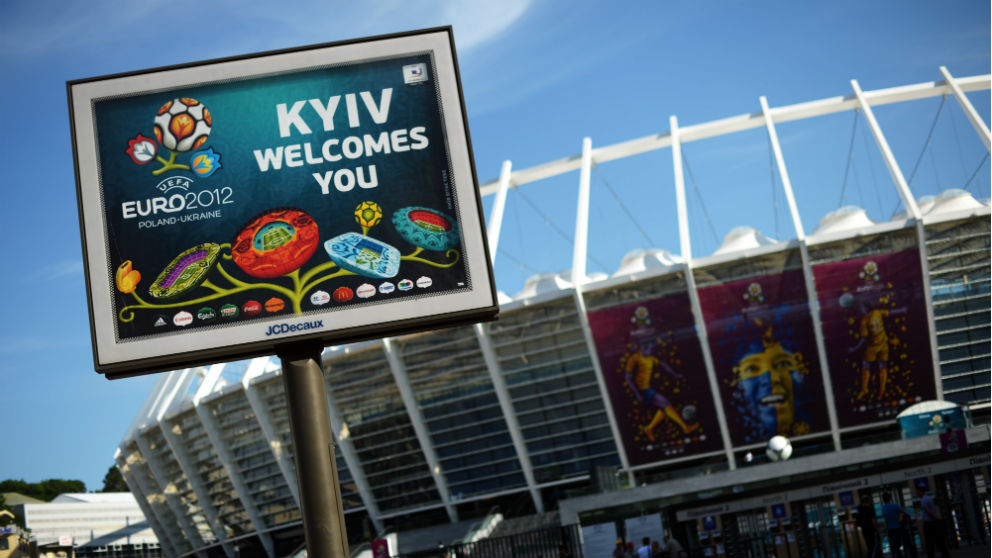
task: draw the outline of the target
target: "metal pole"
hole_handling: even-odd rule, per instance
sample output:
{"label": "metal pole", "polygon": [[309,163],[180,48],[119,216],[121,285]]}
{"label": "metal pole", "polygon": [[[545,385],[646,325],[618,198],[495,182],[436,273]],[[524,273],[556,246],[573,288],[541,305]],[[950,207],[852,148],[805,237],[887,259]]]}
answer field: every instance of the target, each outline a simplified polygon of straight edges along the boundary
{"label": "metal pole", "polygon": [[487,232],[488,244],[489,244],[491,264],[494,266],[499,243],[507,193],[511,180],[512,164],[510,160],[504,160],[501,170],[499,181],[499,186],[492,207]]}
{"label": "metal pole", "polygon": [[851,84],[857,98],[858,103],[867,121],[880,151],[889,169],[900,196],[903,200],[908,214],[915,221],[922,272],[924,301],[927,309],[927,321],[930,334],[929,339],[930,343],[936,395],[938,400],[944,399],[939,353],[937,344],[936,327],[930,280],[930,268],[926,244],[926,233],[921,212],[878,123],[865,95],[856,80],[851,80]]}
{"label": "metal pole", "polygon": [[977,112],[960,86],[945,67],[941,66],[939,69],[953,93],[960,106],[979,135],[987,150],[992,150],[992,136],[988,127],[982,118]]}
{"label": "metal pole", "polygon": [[808,305],[813,327],[828,413],[828,418],[835,451],[841,451],[842,447],[833,389],[822,325],[807,242],[796,202],[772,116],[766,97],[761,96],[759,100],[765,120],[766,127],[791,215],[798,241],[808,299]]}
{"label": "metal pole", "polygon": [[670,132],[674,172],[681,255],[684,261],[685,279],[699,342],[703,357],[712,397],[729,469],[736,470],[736,463],[730,433],[708,337],[693,271],[691,244],[682,161],[680,132],[676,115],[670,117]]}
{"label": "metal pole", "polygon": [[587,281],[586,274],[588,231],[588,221],[590,197],[590,180],[592,160],[591,149],[591,138],[585,137],[582,144],[582,152],[579,189],[577,199],[577,213],[571,277],[571,283],[577,288]]}
{"label": "metal pole", "polygon": [[320,345],[285,346],[277,350],[282,364],[282,372],[293,440],[303,525],[309,556],[331,558],[348,556],[348,544],[335,460],[328,407],[325,394],[320,355],[323,349]]}

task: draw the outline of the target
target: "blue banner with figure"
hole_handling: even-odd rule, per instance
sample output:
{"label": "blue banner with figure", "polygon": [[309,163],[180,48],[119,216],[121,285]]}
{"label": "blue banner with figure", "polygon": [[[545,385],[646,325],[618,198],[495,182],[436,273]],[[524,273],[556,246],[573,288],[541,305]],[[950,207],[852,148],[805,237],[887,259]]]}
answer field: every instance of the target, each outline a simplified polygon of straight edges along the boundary
{"label": "blue banner with figure", "polygon": [[699,290],[700,303],[706,324],[710,347],[732,441],[735,446],[767,442],[774,435],[792,437],[830,430],[822,384],[822,377],[802,270],[788,270],[777,274],[706,287]]}

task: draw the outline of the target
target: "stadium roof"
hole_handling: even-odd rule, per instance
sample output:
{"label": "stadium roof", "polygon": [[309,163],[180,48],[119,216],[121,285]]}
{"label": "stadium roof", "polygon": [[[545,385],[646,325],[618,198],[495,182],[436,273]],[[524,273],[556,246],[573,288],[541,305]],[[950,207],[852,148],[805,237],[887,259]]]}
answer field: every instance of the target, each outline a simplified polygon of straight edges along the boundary
{"label": "stadium roof", "polygon": [[87,503],[91,504],[98,503],[134,503],[135,499],[132,493],[128,492],[116,492],[108,493],[101,492],[97,493],[65,493],[59,495],[50,502],[53,503]]}

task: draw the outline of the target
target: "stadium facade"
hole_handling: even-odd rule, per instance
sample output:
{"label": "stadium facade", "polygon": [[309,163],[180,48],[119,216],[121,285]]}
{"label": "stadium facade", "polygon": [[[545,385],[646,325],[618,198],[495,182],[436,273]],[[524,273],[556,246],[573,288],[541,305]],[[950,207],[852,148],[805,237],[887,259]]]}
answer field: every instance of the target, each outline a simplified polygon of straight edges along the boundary
{"label": "stadium facade", "polygon": [[[914,198],[872,114],[872,106],[944,95],[956,98],[988,149],[990,134],[964,93],[990,89],[990,75],[954,79],[942,68],[942,81],[864,92],[853,82],[853,95],[775,108],[762,101],[762,111],[680,129],[674,117],[670,132],[592,150],[587,140],[581,155],[513,172],[507,162],[499,179],[481,186],[483,196],[495,195],[489,229],[491,252],[496,253],[507,190],[559,174],[580,170],[575,255],[571,271],[534,275],[517,296],[502,295],[499,321],[330,348],[322,354],[348,536],[353,545],[382,533],[483,517],[495,506],[520,513],[548,513],[581,493],[605,490],[612,481],[630,487],[600,498],[580,496],[565,522],[622,520],[622,510],[596,516],[595,510],[621,507],[640,515],[630,503],[648,498],[658,506],[669,500],[649,487],[680,479],[692,487],[708,474],[737,474],[732,493],[748,494],[740,473],[753,465],[757,484],[765,439],[776,433],[790,436],[797,455],[822,456],[822,466],[803,461],[803,482],[813,485],[839,479],[837,466],[865,473],[873,458],[861,445],[906,453],[905,467],[940,458],[940,450],[902,440],[896,416],[918,402],[935,399],[956,403],[977,423],[988,424],[990,397],[990,206],[962,190],[949,190],[936,197]],[[117,463],[168,556],[288,555],[302,542],[299,497],[285,395],[278,360],[273,357],[163,373],[115,454]],[[795,239],[779,243],[750,228],[735,228],[712,256],[693,257],[689,248],[680,147],[682,143],[765,127],[794,221]],[[799,220],[775,128],[776,123],[851,110],[862,110],[907,211],[888,222],[873,223],[862,210],[850,206],[826,215],[809,235]],[[630,252],[612,276],[585,273],[590,165],[660,149],[672,151],[680,219],[681,256],[653,248]],[[986,458],[969,476],[988,511],[988,427],[966,429],[967,441]],[[788,360],[786,374],[748,368],[747,359],[775,349]],[[711,504],[700,494],[682,508]],[[878,327],[888,328],[888,339],[879,340]],[[643,494],[629,502],[615,494]],[[681,515],[677,520],[694,522],[701,517]]]}

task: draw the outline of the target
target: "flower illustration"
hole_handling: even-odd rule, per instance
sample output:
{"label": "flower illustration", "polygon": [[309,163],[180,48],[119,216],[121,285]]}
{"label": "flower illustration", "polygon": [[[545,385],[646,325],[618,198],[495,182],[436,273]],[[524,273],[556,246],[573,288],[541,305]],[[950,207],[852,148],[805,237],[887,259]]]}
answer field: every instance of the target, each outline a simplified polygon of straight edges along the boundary
{"label": "flower illustration", "polygon": [[207,149],[193,154],[190,167],[193,173],[200,177],[208,177],[214,173],[217,169],[221,168],[219,153],[214,152],[212,148]]}
{"label": "flower illustration", "polygon": [[132,159],[135,163],[143,165],[151,161],[155,158],[158,149],[157,144],[153,139],[146,137],[139,133],[136,138],[128,140],[129,145],[126,152]]}
{"label": "flower illustration", "polygon": [[118,290],[125,294],[134,292],[141,278],[141,273],[132,268],[132,262],[128,260],[119,265],[115,275],[116,285]]}

